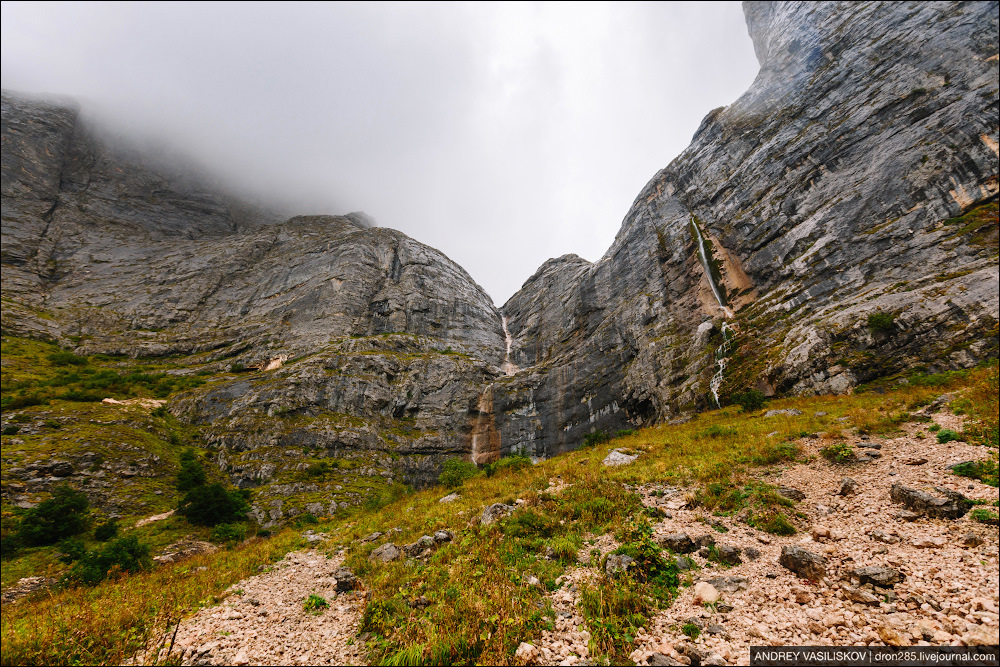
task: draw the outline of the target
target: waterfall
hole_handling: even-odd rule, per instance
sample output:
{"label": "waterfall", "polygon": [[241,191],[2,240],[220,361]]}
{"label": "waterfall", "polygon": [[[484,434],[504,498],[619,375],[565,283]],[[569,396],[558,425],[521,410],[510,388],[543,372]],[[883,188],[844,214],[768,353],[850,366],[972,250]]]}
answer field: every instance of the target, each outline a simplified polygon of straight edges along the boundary
{"label": "waterfall", "polygon": [[[723,342],[716,351],[715,356],[718,369],[710,381],[710,390],[717,406],[721,408],[718,391],[722,384],[727,363],[732,331],[727,322],[723,321],[721,328]],[[732,311],[725,305],[724,300],[711,272],[711,267],[705,247],[705,243],[697,223],[692,220],[691,225],[694,231],[699,256],[708,282],[715,298],[722,310],[725,318],[731,317]]]}
{"label": "waterfall", "polygon": [[520,368],[511,362],[510,358],[512,350],[513,339],[508,329],[506,316],[501,314],[502,327],[505,338],[505,356],[501,367],[505,374],[509,376],[518,372]]}
{"label": "waterfall", "polygon": [[[472,462],[478,466],[483,455],[490,453],[490,436],[491,430],[489,421],[492,417],[493,401],[492,390],[495,383],[490,383],[484,389],[477,404],[477,416],[473,431],[471,447],[471,454]],[[486,452],[482,451],[486,445]]]}

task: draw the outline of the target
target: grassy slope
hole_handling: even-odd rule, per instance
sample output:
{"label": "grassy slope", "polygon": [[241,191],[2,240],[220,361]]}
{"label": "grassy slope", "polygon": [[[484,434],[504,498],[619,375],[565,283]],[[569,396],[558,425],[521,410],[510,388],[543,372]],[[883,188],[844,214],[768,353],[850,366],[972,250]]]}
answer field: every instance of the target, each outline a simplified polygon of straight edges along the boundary
{"label": "grassy slope", "polygon": [[[554,620],[543,594],[580,552],[587,553],[593,536],[610,531],[639,544],[645,521],[634,485],[650,482],[686,486],[710,505],[733,489],[744,489],[752,469],[780,464],[798,456],[797,439],[817,431],[832,445],[850,428],[869,433],[888,433],[910,418],[909,412],[947,391],[963,391],[955,406],[976,420],[967,437],[997,446],[997,368],[920,378],[882,393],[777,400],[766,407],[802,409],[802,416],[765,418],[762,411],[744,416],[735,407],[703,414],[687,424],[651,428],[516,471],[466,481],[455,503],[437,502],[446,491],[436,488],[397,497],[385,496],[316,528],[331,535],[327,548],[348,547],[348,561],[370,590],[362,623],[372,662],[395,664],[459,662],[509,663],[519,642],[532,640]],[[71,589],[23,602],[4,611],[2,636],[4,663],[118,662],[128,658],[145,639],[168,626],[172,620],[214,600],[229,586],[304,542],[291,528],[267,540],[254,539],[235,548],[87,589]],[[671,587],[625,580],[601,583],[584,598],[598,601],[589,610],[593,651],[619,661],[628,655],[632,634],[657,605],[670,604]],[[442,528],[454,530],[457,537],[426,560],[373,566],[366,558],[375,545],[356,541],[371,532],[398,529],[390,538],[400,545]],[[486,505],[518,499],[526,506],[502,524],[483,528],[476,520]],[[602,468],[601,461],[611,448],[626,448],[643,453],[634,464],[616,469]],[[562,493],[547,493],[551,480],[574,485]],[[407,604],[423,594],[430,603],[424,607]],[[543,556],[548,546],[560,557],[552,561]],[[540,585],[527,584],[526,575],[536,576]],[[767,503],[766,490],[755,498]]]}

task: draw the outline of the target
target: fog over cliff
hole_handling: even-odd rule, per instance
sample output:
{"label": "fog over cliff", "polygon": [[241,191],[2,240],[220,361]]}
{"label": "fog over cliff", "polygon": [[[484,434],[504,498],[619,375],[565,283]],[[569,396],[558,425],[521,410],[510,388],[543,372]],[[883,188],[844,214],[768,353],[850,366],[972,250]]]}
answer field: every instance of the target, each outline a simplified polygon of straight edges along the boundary
{"label": "fog over cliff", "polygon": [[758,66],[739,3],[475,5],[144,4],[138,5],[4,3],[2,21],[2,84],[5,89],[73,96],[86,114],[134,140],[185,156],[245,195],[300,213],[366,211],[381,225],[398,229],[440,249],[468,270],[499,305],[546,259],[572,251],[593,262],[608,248],[634,198],[647,180],[685,147],[707,111],[735,100],[752,82]]}

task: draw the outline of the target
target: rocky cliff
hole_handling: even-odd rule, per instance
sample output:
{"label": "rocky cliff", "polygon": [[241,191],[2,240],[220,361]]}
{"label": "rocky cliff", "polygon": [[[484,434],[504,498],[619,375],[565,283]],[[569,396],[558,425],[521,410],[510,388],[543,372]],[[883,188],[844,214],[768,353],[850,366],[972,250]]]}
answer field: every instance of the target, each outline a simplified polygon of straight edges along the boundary
{"label": "rocky cliff", "polygon": [[[514,361],[532,369],[505,382],[493,401],[503,446],[544,456],[576,446],[587,432],[663,420],[715,404],[709,390],[724,320],[736,333],[720,392],[721,400],[744,389],[792,393],[845,392],[862,382],[916,367],[942,369],[967,366],[997,354],[998,280],[997,264],[998,116],[997,3],[791,3],[745,3],[746,20],[762,68],[752,87],[732,105],[708,113],[687,149],[649,182],[633,204],[611,249],[594,265],[572,255],[546,262],[502,308],[514,339]],[[708,270],[720,288],[725,308],[717,302],[694,243],[699,231],[712,243]]]}
{"label": "rocky cliff", "polygon": [[105,139],[70,106],[3,96],[3,333],[57,341],[81,354],[117,354],[171,361],[171,372],[210,378],[208,384],[172,397],[170,412],[199,428],[235,484],[257,488],[261,520],[281,518],[283,497],[305,498],[316,514],[361,497],[368,487],[335,490],[289,475],[314,459],[335,459],[364,478],[422,483],[434,480],[444,458],[461,455],[483,463],[514,452],[542,458],[579,446],[586,435],[677,418],[716,404],[709,382],[724,357],[718,401],[753,387],[767,393],[845,392],[862,382],[912,368],[960,368],[997,355],[998,3],[746,3],[747,22],[762,69],[742,98],[707,115],[688,149],[652,179],[634,201],[610,250],[595,264],[569,254],[545,263],[499,311],[465,271],[439,252],[392,230],[367,226],[361,215],[285,217],[233,197],[198,176]]}

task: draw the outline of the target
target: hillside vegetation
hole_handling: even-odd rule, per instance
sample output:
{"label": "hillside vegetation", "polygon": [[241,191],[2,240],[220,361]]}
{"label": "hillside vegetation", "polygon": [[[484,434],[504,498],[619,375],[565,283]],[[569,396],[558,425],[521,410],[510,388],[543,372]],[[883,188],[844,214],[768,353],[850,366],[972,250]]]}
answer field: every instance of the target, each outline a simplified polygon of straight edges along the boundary
{"label": "hillside vegetation", "polygon": [[[997,367],[995,363],[966,371],[892,378],[851,395],[780,399],[747,414],[735,406],[701,414],[687,422],[592,438],[580,450],[532,465],[526,458],[503,459],[489,469],[451,476],[449,484],[414,492],[398,484],[331,518],[318,521],[307,515],[280,531],[229,541],[226,549],[132,574],[112,571],[108,580],[91,587],[67,582],[3,608],[3,663],[121,663],[195,610],[219,602],[239,582],[296,549],[311,545],[301,534],[305,526],[329,537],[321,546],[331,554],[341,552],[367,591],[358,634],[370,662],[382,664],[511,663],[521,642],[534,642],[561,623],[550,596],[580,562],[595,566],[624,554],[634,562],[620,573],[580,583],[578,605],[589,632],[590,657],[626,662],[657,609],[668,607],[693,581],[653,539],[653,527],[664,514],[648,502],[665,488],[677,490],[688,505],[703,513],[705,525],[736,515],[757,534],[781,536],[809,528],[805,508],[777,492],[781,471],[794,464],[829,465],[813,452],[834,458],[861,435],[890,437],[906,424],[930,420],[919,410],[947,392],[957,396],[950,408],[967,416],[967,427],[952,436],[983,447],[979,463],[959,471],[994,487],[997,483]],[[31,425],[3,436],[4,480],[10,468],[49,451],[107,447],[107,458],[119,457],[122,445],[134,456],[159,457],[159,467],[120,497],[107,490],[108,501],[126,508],[119,533],[159,548],[182,536],[213,537],[212,528],[195,526],[179,516],[132,529],[135,518],[176,507],[181,495],[174,485],[183,452],[198,445],[198,435],[154,409],[133,406],[122,414],[117,406],[63,398],[52,381],[74,382],[48,349],[17,341],[32,351],[38,384],[23,389],[46,392],[49,403],[4,410],[4,425]],[[11,555],[4,546],[4,590],[20,577],[36,574],[57,577],[69,569],[58,546],[23,546]],[[450,531],[451,539],[389,563],[369,558],[384,541],[411,546],[437,531]],[[4,539],[25,512],[9,503],[10,489],[5,480]],[[637,459],[626,465],[610,468],[601,463],[612,450]],[[146,384],[132,383],[117,394],[123,397],[156,394]],[[485,509],[499,503],[508,506],[494,524],[481,521]],[[4,342],[4,404],[8,405],[8,344]],[[94,519],[80,538],[95,547]],[[42,419],[63,420],[58,427],[38,423]],[[986,522],[996,508],[978,510]],[[103,429],[98,437],[75,429]],[[457,495],[453,502],[439,502],[450,491]],[[766,410],[791,410],[768,418]],[[223,479],[209,467],[209,477]]]}

